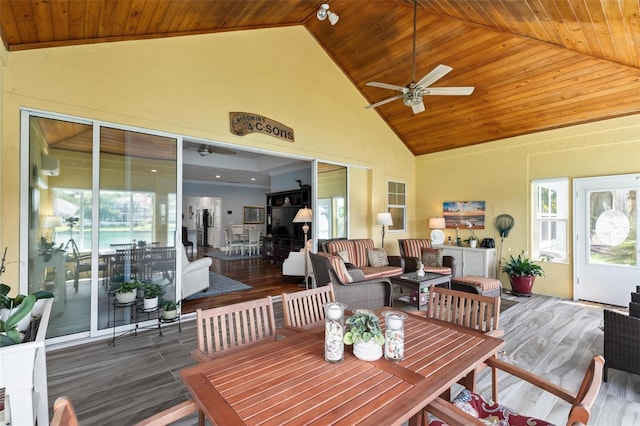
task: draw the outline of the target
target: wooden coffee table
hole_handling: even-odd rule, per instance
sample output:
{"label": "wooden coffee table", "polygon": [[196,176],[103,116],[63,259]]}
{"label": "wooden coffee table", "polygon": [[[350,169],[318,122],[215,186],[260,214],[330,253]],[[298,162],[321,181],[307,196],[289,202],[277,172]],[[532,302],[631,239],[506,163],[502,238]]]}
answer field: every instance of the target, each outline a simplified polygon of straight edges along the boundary
{"label": "wooden coffee table", "polygon": [[405,300],[399,299],[400,302],[407,303],[417,307],[418,310],[427,303],[421,303],[420,296],[422,294],[428,294],[428,289],[431,285],[446,286],[447,288],[451,288],[451,275],[445,275],[427,272],[422,276],[418,276],[416,272],[406,273],[396,276],[390,278],[392,284],[400,286],[411,291],[417,292],[417,300],[415,304],[410,300]]}

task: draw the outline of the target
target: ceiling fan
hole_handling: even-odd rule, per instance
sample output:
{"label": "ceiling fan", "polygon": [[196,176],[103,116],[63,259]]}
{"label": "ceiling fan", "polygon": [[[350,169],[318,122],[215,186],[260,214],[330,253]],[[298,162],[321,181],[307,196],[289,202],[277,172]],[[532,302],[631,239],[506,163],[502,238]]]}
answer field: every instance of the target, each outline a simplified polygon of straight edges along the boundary
{"label": "ceiling fan", "polygon": [[226,148],[213,146],[209,145],[202,144],[197,147],[197,149],[194,145],[184,147],[188,150],[194,150],[198,152],[202,157],[210,155],[214,153],[224,155],[235,155],[236,151]]}
{"label": "ceiling fan", "polygon": [[475,87],[429,87],[434,83],[443,77],[453,69],[449,66],[441,64],[437,65],[434,69],[417,82],[415,80],[416,56],[417,0],[413,0],[414,7],[413,36],[413,57],[412,82],[403,87],[391,84],[376,82],[369,82],[365,85],[376,87],[400,91],[400,94],[366,106],[367,109],[377,107],[398,99],[403,99],[404,104],[411,107],[415,115],[425,110],[423,99],[423,95],[470,95],[473,91]]}

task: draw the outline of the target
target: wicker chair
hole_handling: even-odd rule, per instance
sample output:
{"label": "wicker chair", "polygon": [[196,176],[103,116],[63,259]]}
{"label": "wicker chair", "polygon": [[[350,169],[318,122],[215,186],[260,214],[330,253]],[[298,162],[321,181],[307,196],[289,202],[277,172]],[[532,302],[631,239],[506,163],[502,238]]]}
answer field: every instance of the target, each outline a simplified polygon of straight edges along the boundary
{"label": "wicker chair", "polygon": [[628,372],[635,374],[640,374],[640,318],[631,316],[615,311],[604,309],[604,357],[606,360],[603,377],[605,383],[608,379],[608,368],[611,368]]}

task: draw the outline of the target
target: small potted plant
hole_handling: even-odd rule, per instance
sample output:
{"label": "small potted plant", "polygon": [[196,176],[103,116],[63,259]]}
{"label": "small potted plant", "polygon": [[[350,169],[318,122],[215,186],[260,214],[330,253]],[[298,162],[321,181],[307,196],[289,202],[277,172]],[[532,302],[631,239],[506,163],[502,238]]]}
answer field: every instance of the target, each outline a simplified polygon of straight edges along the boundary
{"label": "small potted plant", "polygon": [[145,311],[149,310],[153,310],[157,309],[159,296],[165,293],[161,285],[152,283],[144,283],[144,295],[143,308]]}
{"label": "small potted plant", "polygon": [[171,300],[164,300],[162,306],[162,318],[166,321],[170,321],[174,320],[177,316],[177,309],[180,305],[180,301],[176,302]]}
{"label": "small potted plant", "polygon": [[133,302],[136,298],[138,288],[143,284],[139,281],[134,279],[135,280],[126,281],[121,284],[119,288],[115,289],[114,292],[116,299],[118,303],[129,303]]}
{"label": "small potted plant", "polygon": [[470,232],[469,238],[464,242],[468,242],[469,246],[472,248],[476,248],[477,246],[478,239],[474,232],[473,228],[473,224],[469,221],[465,221],[468,227]]}
{"label": "small potted plant", "polygon": [[530,296],[532,287],[536,276],[544,276],[544,271],[542,267],[531,260],[523,250],[517,257],[510,255],[509,261],[502,267],[502,271],[508,275],[512,289],[512,291],[515,295]]}
{"label": "small potted plant", "polygon": [[349,345],[353,344],[353,354],[360,359],[367,361],[371,361],[379,359],[382,355],[382,344],[384,346],[385,338],[378,319],[374,313],[368,310],[357,310],[346,322],[346,331],[343,340],[345,344]]}

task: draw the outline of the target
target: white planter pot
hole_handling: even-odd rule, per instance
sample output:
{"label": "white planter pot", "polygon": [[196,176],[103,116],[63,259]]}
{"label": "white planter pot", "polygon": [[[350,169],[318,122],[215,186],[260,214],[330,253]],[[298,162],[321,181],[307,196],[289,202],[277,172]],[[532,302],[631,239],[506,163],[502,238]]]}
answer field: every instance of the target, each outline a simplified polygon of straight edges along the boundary
{"label": "white planter pot", "polygon": [[116,293],[116,299],[118,303],[130,303],[134,301],[136,297],[136,290],[134,290],[129,292],[123,293],[122,292]]}
{"label": "white planter pot", "polygon": [[177,310],[173,310],[169,311],[162,311],[162,318],[165,320],[172,320],[176,318],[177,316]]}
{"label": "white planter pot", "polygon": [[470,240],[469,243],[471,248],[476,248],[477,244],[477,240]]}
{"label": "white planter pot", "polygon": [[145,298],[143,304],[143,309],[146,310],[153,310],[157,308],[158,306],[158,298],[157,296],[154,298],[150,298],[152,299]]}
{"label": "white planter pot", "polygon": [[382,346],[377,343],[373,339],[368,342],[360,341],[353,345],[353,352],[356,357],[362,360],[367,361],[374,361],[382,357],[383,351]]}

